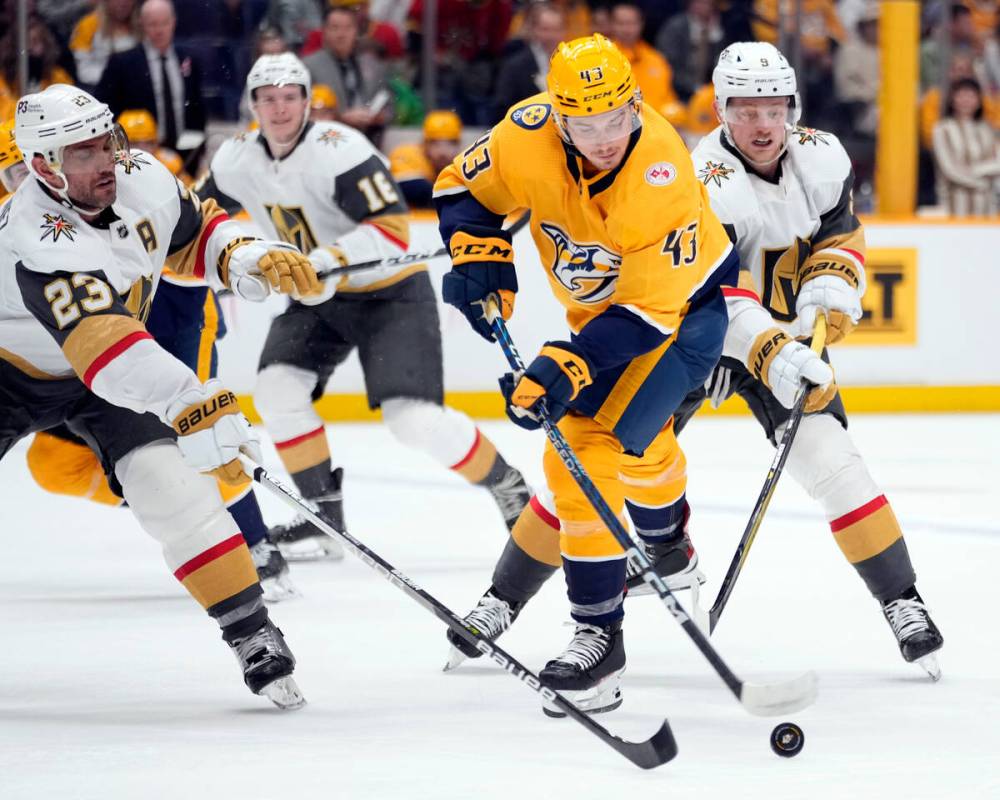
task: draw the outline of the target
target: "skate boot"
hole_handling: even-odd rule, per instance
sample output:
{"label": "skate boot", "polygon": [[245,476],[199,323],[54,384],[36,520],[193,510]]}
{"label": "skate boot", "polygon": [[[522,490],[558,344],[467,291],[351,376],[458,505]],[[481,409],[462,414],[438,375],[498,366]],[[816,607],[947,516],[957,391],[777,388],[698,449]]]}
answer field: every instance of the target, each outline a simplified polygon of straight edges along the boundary
{"label": "skate boot", "polygon": [[[285,559],[290,562],[324,560],[341,560],[344,556],[343,548],[337,540],[316,528],[304,515],[298,514],[290,522],[268,529],[268,539],[277,545]],[[336,468],[331,475],[331,482],[327,492],[320,496],[306,501],[310,508],[338,531],[346,530],[344,524],[342,487],[343,472],[342,468]]]}
{"label": "skate boot", "polygon": [[[614,710],[622,704],[620,679],[625,667],[625,653],[620,620],[605,627],[577,622],[574,636],[564,652],[554,660],[549,661],[539,675],[542,684],[560,693],[582,711],[593,714]],[[564,717],[565,713],[547,702],[543,702],[543,712],[550,717]]]}
{"label": "skate boot", "polygon": [[265,696],[280,708],[288,710],[300,708],[305,705],[305,700],[292,676],[295,664],[295,658],[286,643],[280,630],[269,619],[254,632],[245,638],[235,640],[229,644],[237,658],[243,672],[245,683],[254,694]]}
{"label": "skate boot", "polygon": [[[654,572],[663,579],[671,591],[691,589],[696,603],[698,589],[705,581],[705,575],[697,569],[698,557],[689,535],[688,526],[689,513],[686,512],[681,532],[676,538],[662,542],[640,542],[646,556],[652,564]],[[651,594],[655,591],[643,580],[642,572],[629,560],[626,569],[626,580],[627,596],[633,597]]]}
{"label": "skate boot", "polygon": [[[509,628],[522,609],[524,603],[513,603],[501,598],[492,585],[479,601],[476,607],[463,618],[466,624],[487,639],[493,641]],[[459,665],[467,658],[477,658],[483,654],[474,646],[450,629],[447,632],[447,637],[452,646],[444,671],[450,671]]]}
{"label": "skate boot", "polygon": [[298,596],[298,592],[291,581],[287,562],[276,545],[271,543],[265,538],[252,547],[250,551],[263,592],[263,598],[265,602],[277,602]]}
{"label": "skate boot", "polygon": [[531,496],[531,490],[527,485],[522,474],[514,467],[507,465],[506,470],[496,482],[486,486],[504,518],[508,531],[512,531],[514,525]]}
{"label": "skate boot", "polygon": [[913,586],[896,598],[882,603],[883,612],[895,635],[902,655],[905,661],[918,663],[934,681],[940,680],[941,671],[934,653],[943,646],[943,637],[931,618],[922,599]]}

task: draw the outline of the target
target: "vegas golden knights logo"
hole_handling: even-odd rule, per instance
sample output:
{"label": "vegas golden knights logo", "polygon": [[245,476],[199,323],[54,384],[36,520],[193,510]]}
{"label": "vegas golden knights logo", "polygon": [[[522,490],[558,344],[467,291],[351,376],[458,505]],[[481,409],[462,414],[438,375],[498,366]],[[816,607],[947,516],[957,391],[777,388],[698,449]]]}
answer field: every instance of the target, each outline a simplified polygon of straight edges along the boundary
{"label": "vegas golden knights logo", "polygon": [[279,238],[284,242],[294,245],[303,253],[308,253],[317,247],[318,243],[301,207],[286,207],[278,205],[265,205]]}
{"label": "vegas golden knights logo", "polygon": [[796,316],[795,304],[799,288],[798,279],[800,268],[811,252],[809,240],[798,238],[790,247],[764,250],[762,254],[763,271],[762,276],[762,305],[771,312],[775,319],[788,322],[794,320]]}
{"label": "vegas golden knights logo", "polygon": [[132,315],[141,322],[145,323],[148,318],[151,306],[152,296],[152,278],[144,276],[135,281],[125,297],[125,306]]}

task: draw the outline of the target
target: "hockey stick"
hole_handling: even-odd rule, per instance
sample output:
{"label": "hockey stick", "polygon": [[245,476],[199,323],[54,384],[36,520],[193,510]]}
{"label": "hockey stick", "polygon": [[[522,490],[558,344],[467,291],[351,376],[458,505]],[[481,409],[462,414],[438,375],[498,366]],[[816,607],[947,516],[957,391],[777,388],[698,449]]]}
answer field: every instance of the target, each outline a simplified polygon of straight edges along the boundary
{"label": "hockey stick", "polygon": [[[774,456],[764,483],[748,522],[713,605],[707,612],[695,603],[694,610],[699,627],[708,635],[712,634],[731,595],[775,490],[803,415],[809,386],[804,385],[799,391]],[[816,318],[810,347],[818,356],[825,346],[826,332],[826,317],[820,313]]]}
{"label": "hockey stick", "polygon": [[[346,265],[317,273],[317,277],[322,280],[331,277],[379,268],[399,266],[440,258],[451,254],[445,246],[436,250],[417,253],[407,253],[403,255],[378,259]],[[530,211],[526,211],[518,220],[507,229],[512,236],[523,228],[530,219]]]}
{"label": "hockey stick", "polygon": [[658,731],[649,739],[639,742],[628,741],[612,734],[560,694],[544,686],[538,677],[506,652],[481,635],[468,628],[454,612],[346,531],[338,531],[313,512],[301,497],[268,474],[266,470],[245,456],[240,456],[244,467],[256,482],[266,488],[328,535],[338,540],[354,555],[433,614],[451,629],[524,685],[558,708],[631,762],[644,769],[652,769],[673,759],[678,751],[668,720],[664,720]]}
{"label": "hockey stick", "polygon": [[[817,678],[814,672],[807,672],[791,680],[768,684],[749,684],[737,677],[726,664],[706,636],[686,612],[661,577],[655,573],[646,555],[631,538],[589,477],[573,450],[550,418],[544,397],[538,413],[544,431],[563,463],[611,533],[621,546],[630,562],[695,644],[733,694],[749,713],[761,716],[780,715],[805,708],[815,700],[817,692]],[[486,304],[487,318],[510,366],[516,372],[524,371],[525,365],[512,340],[503,318],[499,314],[496,299],[491,297]]]}

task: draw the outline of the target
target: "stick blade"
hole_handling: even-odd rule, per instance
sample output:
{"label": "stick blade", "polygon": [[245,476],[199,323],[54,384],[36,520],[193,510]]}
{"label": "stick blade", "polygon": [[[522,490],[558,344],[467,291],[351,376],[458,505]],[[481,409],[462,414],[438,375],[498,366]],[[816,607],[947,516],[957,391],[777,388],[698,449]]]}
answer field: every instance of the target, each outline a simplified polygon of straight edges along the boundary
{"label": "stick blade", "polygon": [[818,693],[818,677],[814,672],[809,671],[797,677],[780,683],[760,684],[744,683],[740,695],[740,701],[748,712],[757,716],[779,716],[806,708],[815,701]]}
{"label": "stick blade", "polygon": [[665,719],[658,731],[649,739],[643,742],[629,742],[616,737],[612,745],[615,749],[633,763],[643,769],[653,769],[672,760],[678,754],[678,747],[668,721]]}

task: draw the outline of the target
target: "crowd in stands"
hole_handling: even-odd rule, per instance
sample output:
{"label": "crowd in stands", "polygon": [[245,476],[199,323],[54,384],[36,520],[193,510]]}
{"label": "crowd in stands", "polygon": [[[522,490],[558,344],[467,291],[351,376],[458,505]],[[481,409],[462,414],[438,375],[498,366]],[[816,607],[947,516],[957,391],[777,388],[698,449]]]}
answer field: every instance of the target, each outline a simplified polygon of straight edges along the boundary
{"label": "crowd in stands", "polygon": [[[388,126],[420,126],[429,111],[422,106],[424,0],[28,0],[31,11],[28,34],[29,91],[58,82],[73,82],[93,92],[116,112],[145,111],[155,124],[157,145],[180,154],[183,168],[196,173],[209,120],[251,122],[241,83],[257,55],[293,50],[303,58],[322,97],[313,99],[316,113],[358,128],[379,145]],[[764,39],[785,48],[798,69],[805,124],[837,132],[855,161],[860,209],[870,204],[879,98],[879,6],[877,0],[555,0],[437,0],[437,24],[432,49],[435,106],[453,111],[465,126],[486,127],[499,120],[511,104],[544,89],[549,57],[558,42],[597,31],[613,39],[630,58],[645,101],[672,122],[692,145],[716,125],[710,74],[720,51],[733,41]],[[996,133],[1000,123],[1000,14],[996,0],[926,0],[921,6],[919,131],[922,145],[920,203],[941,205],[952,213],[997,213],[995,178],[1000,175]],[[0,119],[10,119],[17,98],[16,7],[21,0],[0,0]]]}

